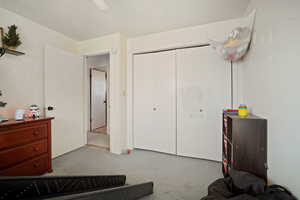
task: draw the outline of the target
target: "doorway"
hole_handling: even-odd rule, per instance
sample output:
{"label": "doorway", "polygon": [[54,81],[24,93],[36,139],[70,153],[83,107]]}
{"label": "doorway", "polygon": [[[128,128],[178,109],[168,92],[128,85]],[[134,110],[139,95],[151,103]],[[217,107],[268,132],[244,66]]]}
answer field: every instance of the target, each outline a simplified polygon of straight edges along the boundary
{"label": "doorway", "polygon": [[110,97],[109,92],[109,80],[110,58],[108,53],[103,55],[95,55],[86,57],[86,65],[89,70],[89,119],[89,130],[87,134],[87,141],[88,145],[97,147],[102,148],[109,151],[110,140],[109,139],[109,102]]}
{"label": "doorway", "polygon": [[90,101],[91,99],[90,106],[90,131],[96,133],[100,133],[107,134],[107,80],[107,74],[106,70],[101,70],[97,68],[91,68],[90,71]]}

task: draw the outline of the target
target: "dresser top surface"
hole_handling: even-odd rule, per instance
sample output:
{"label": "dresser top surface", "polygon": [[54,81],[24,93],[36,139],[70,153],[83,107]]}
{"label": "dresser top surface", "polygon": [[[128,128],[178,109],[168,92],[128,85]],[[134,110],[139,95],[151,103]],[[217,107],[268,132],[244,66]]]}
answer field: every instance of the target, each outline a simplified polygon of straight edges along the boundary
{"label": "dresser top surface", "polygon": [[262,118],[252,114],[250,114],[246,117],[241,117],[237,115],[228,114],[224,114],[227,116],[233,119],[246,119],[244,120],[250,119],[265,120],[267,119]]}
{"label": "dresser top surface", "polygon": [[0,128],[11,126],[24,124],[28,124],[36,122],[39,122],[53,120],[54,118],[52,117],[41,117],[37,119],[27,118],[21,121],[11,120],[5,122],[1,122],[0,124]]}

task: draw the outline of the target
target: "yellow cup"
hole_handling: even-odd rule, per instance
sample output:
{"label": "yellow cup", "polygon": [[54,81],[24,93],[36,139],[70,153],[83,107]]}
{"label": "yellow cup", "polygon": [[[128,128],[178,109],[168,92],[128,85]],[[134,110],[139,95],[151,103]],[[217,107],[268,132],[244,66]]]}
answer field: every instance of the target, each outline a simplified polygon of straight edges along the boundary
{"label": "yellow cup", "polygon": [[238,111],[238,115],[241,117],[247,117],[248,115],[248,109],[239,109]]}

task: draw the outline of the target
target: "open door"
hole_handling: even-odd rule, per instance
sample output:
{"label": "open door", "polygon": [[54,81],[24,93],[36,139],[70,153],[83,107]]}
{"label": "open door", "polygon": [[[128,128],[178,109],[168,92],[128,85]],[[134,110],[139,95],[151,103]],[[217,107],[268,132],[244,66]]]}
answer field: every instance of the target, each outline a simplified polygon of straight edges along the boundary
{"label": "open door", "polygon": [[86,144],[86,137],[84,131],[84,106],[83,102],[84,98],[83,77],[83,59],[80,57],[64,51],[63,50],[47,46],[45,50],[45,101],[46,109],[45,113],[47,117],[55,117],[52,127],[52,157],[56,157],[78,148]]}
{"label": "open door", "polygon": [[106,120],[107,112],[106,105],[107,101],[106,88],[107,88],[106,84],[106,72],[100,71],[96,69],[91,69],[91,131],[106,126]]}

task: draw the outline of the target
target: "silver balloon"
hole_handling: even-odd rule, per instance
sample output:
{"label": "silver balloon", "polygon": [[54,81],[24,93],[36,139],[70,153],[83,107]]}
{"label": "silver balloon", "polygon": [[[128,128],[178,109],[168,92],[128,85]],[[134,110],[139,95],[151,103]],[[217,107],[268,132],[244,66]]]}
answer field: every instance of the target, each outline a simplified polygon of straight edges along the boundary
{"label": "silver balloon", "polygon": [[238,27],[232,31],[227,40],[223,42],[214,41],[210,40],[210,45],[216,50],[218,54],[224,58],[226,60],[232,61],[236,61],[243,57],[247,52],[251,40],[251,36],[252,32],[250,28],[246,27]]}

